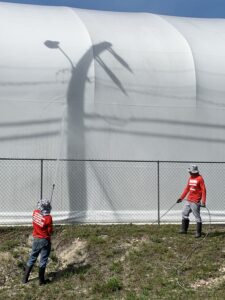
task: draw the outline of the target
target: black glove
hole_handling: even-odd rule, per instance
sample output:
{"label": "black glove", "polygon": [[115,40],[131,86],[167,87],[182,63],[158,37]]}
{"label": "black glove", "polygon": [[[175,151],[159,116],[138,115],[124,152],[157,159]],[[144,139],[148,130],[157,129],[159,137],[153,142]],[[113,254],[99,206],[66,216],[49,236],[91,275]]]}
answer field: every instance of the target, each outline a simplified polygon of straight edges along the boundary
{"label": "black glove", "polygon": [[177,202],[178,203],[182,202],[182,199],[178,199]]}
{"label": "black glove", "polygon": [[200,206],[201,207],[206,207],[205,203],[201,203]]}

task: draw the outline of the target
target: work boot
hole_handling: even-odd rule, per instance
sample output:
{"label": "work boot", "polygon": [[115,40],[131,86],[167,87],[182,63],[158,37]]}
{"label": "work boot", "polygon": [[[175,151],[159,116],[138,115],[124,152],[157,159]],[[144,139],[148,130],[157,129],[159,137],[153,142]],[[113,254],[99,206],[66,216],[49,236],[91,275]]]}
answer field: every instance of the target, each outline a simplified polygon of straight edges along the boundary
{"label": "work boot", "polygon": [[200,238],[201,237],[202,229],[202,223],[201,222],[197,222],[196,227],[196,233],[195,238]]}
{"label": "work boot", "polygon": [[45,279],[45,267],[40,267],[39,270],[39,285],[43,285],[51,282],[50,281],[49,279]]}
{"label": "work boot", "polygon": [[29,276],[33,266],[26,266],[23,277],[22,282],[24,284],[26,284],[28,282]]}
{"label": "work boot", "polygon": [[182,234],[187,234],[187,232],[189,225],[189,219],[182,219],[181,231],[180,229],[179,233]]}

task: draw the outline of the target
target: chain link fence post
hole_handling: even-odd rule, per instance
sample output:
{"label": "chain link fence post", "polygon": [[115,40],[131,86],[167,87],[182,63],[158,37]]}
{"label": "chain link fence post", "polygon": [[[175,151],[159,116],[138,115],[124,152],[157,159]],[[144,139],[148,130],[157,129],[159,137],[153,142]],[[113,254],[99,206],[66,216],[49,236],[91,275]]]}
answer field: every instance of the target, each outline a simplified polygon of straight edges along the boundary
{"label": "chain link fence post", "polygon": [[40,176],[40,199],[44,198],[43,197],[43,159],[40,160],[41,165]]}
{"label": "chain link fence post", "polygon": [[159,161],[157,161],[157,200],[158,216],[158,225],[160,225],[160,168]]}

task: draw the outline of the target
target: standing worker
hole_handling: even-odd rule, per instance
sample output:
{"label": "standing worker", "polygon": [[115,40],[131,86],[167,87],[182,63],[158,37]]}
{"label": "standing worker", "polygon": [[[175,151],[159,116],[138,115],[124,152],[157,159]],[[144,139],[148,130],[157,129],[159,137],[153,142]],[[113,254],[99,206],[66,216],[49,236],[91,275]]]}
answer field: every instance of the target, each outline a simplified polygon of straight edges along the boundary
{"label": "standing worker", "polygon": [[196,233],[195,237],[197,238],[201,237],[202,229],[202,220],[200,214],[200,207],[205,207],[206,203],[206,188],[205,186],[203,177],[199,174],[198,166],[196,165],[192,165],[188,170],[190,174],[190,177],[188,181],[187,185],[184,190],[177,202],[178,203],[182,202],[182,201],[188,193],[188,196],[186,202],[185,200],[184,207],[182,213],[182,224],[180,233],[182,234],[186,234],[189,226],[189,215],[192,211],[195,218],[197,224],[196,225]]}
{"label": "standing worker", "polygon": [[52,207],[49,201],[45,199],[38,200],[37,208],[33,212],[33,239],[32,250],[26,266],[25,271],[23,278],[22,283],[27,283],[29,278],[30,273],[40,253],[39,274],[39,284],[41,285],[45,284],[49,282],[49,280],[45,280],[45,271],[48,259],[51,249],[51,236],[53,231],[52,218],[50,214]]}

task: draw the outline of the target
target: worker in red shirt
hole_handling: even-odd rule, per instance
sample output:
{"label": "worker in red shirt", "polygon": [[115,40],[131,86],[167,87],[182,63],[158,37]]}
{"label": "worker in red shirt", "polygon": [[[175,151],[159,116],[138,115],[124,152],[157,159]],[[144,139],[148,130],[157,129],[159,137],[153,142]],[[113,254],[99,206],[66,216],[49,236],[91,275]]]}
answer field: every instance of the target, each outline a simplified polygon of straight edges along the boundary
{"label": "worker in red shirt", "polygon": [[190,177],[188,181],[187,185],[184,190],[180,197],[177,201],[177,203],[180,203],[186,196],[188,194],[187,200],[185,201],[184,206],[182,213],[182,224],[180,233],[182,234],[186,234],[189,226],[189,215],[192,211],[195,218],[197,224],[196,225],[196,233],[195,237],[197,238],[201,237],[202,229],[202,220],[200,214],[200,207],[205,207],[206,203],[206,188],[205,186],[203,177],[199,174],[198,166],[196,165],[192,165],[188,170],[190,174]]}
{"label": "worker in red shirt", "polygon": [[29,277],[30,273],[40,253],[39,274],[39,284],[41,285],[45,284],[50,281],[45,279],[45,271],[48,259],[51,249],[51,236],[53,231],[52,218],[50,214],[51,210],[51,205],[49,201],[45,199],[38,200],[37,208],[33,212],[33,239],[32,250],[26,266],[25,271],[22,282],[27,284]]}

